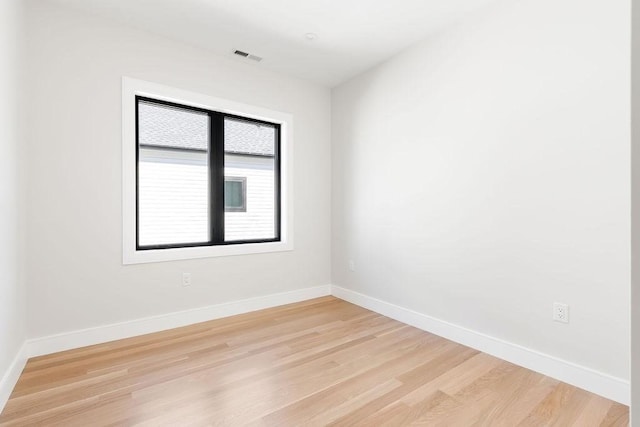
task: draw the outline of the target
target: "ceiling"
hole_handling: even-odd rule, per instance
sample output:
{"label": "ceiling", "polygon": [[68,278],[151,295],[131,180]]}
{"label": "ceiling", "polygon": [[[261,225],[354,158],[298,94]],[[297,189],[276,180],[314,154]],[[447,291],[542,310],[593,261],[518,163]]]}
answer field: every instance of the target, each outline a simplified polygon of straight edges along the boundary
{"label": "ceiling", "polygon": [[[410,45],[459,20],[466,14],[484,6],[493,0],[176,0],[49,0],[55,3],[68,6],[207,49],[214,53],[222,55],[331,87],[343,82],[392,56]],[[235,48],[264,58],[259,63],[232,55]],[[318,35],[314,40],[308,40],[305,36],[308,32]]]}

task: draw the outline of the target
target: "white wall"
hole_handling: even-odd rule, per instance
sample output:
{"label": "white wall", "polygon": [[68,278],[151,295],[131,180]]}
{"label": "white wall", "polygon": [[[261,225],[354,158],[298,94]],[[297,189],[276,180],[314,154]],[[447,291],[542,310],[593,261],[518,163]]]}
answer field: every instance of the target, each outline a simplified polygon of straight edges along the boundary
{"label": "white wall", "polygon": [[[19,224],[17,211],[19,203],[18,180],[19,124],[18,111],[20,79],[20,61],[19,47],[22,40],[21,34],[22,12],[19,0],[5,0],[0,3],[0,156],[0,385],[25,338],[25,318],[24,291],[20,284],[18,262],[18,230]],[[4,396],[0,396],[0,409],[2,406]],[[3,391],[0,386],[0,395]]]}
{"label": "white wall", "polygon": [[[335,284],[626,380],[629,376],[630,201],[629,0],[518,0],[503,2],[414,47],[370,71],[334,89],[332,95],[333,239],[332,254],[333,280]],[[569,303],[571,324],[554,323],[551,319],[553,301]],[[348,259],[356,262],[356,272],[348,271]]]}
{"label": "white wall", "polygon": [[[28,19],[29,43],[29,147],[27,156],[29,185],[28,204],[29,337],[35,337],[257,296],[327,284],[330,280],[330,91],[321,87],[261,70],[260,65],[216,57],[207,52],[149,34],[31,1]],[[121,79],[122,75],[294,114],[295,251],[124,266],[121,262]],[[192,272],[192,287],[181,286],[181,272]]]}

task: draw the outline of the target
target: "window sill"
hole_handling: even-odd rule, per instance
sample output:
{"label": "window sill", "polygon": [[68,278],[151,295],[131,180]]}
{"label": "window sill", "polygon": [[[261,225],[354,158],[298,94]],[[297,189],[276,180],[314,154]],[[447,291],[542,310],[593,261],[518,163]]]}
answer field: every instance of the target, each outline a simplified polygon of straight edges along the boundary
{"label": "window sill", "polygon": [[250,243],[216,246],[204,246],[181,248],[160,249],[146,250],[124,250],[123,255],[123,265],[160,262],[226,256],[244,255],[265,253],[280,252],[293,250],[293,244],[282,241],[280,242],[256,243]]}

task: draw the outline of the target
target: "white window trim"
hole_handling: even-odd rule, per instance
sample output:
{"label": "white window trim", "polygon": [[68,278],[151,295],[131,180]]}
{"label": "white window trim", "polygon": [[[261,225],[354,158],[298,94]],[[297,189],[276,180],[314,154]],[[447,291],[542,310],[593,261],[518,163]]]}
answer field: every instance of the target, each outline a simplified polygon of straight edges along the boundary
{"label": "white window trim", "polygon": [[[293,250],[293,118],[291,114],[280,112],[196,93],[127,77],[122,78],[122,140],[123,250],[123,265],[213,257],[278,252]],[[136,200],[135,95],[144,96],[191,106],[273,122],[281,125],[280,143],[281,221],[281,242],[256,243],[148,250],[136,250]]]}

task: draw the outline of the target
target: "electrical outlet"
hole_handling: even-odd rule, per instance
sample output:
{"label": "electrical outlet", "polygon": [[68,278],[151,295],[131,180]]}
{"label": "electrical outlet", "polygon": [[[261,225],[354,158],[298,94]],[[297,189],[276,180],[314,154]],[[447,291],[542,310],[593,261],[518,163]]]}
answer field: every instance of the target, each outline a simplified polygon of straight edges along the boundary
{"label": "electrical outlet", "polygon": [[355,262],[353,260],[349,260],[348,267],[349,265],[349,270],[353,272],[355,271]]}
{"label": "electrical outlet", "polygon": [[569,323],[569,305],[562,303],[554,302],[553,307],[553,320],[559,322],[565,323]]}
{"label": "electrical outlet", "polygon": [[191,273],[183,273],[182,276],[182,286],[184,287],[191,286]]}

